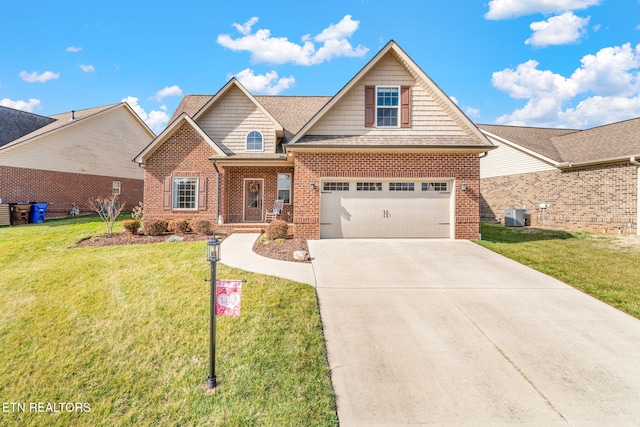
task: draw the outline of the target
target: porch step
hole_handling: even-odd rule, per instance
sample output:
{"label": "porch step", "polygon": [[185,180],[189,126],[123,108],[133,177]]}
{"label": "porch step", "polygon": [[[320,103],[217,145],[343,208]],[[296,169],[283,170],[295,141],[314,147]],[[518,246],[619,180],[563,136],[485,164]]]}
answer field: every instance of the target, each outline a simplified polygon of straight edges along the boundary
{"label": "porch step", "polygon": [[260,234],[263,230],[263,228],[253,228],[242,227],[238,228],[233,228],[233,233],[254,233]]}

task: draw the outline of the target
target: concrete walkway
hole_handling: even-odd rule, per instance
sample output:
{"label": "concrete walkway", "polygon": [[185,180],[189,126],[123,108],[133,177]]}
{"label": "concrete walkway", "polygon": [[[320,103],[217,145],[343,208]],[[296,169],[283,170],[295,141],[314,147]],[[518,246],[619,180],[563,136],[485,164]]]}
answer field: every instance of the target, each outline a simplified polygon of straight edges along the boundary
{"label": "concrete walkway", "polygon": [[247,271],[280,277],[311,285],[315,287],[316,283],[312,265],[309,263],[302,263],[281,261],[263,257],[253,252],[252,247],[260,234],[254,234],[234,233],[222,241],[221,250],[221,263],[231,267],[239,268]]}
{"label": "concrete walkway", "polygon": [[640,321],[551,278],[467,241],[441,240],[351,239],[308,241],[313,265],[270,260],[257,255],[250,250],[257,235],[234,234],[222,243],[222,263],[245,270],[284,277],[317,287],[330,367],[341,426],[443,425],[488,426],[640,426]]}

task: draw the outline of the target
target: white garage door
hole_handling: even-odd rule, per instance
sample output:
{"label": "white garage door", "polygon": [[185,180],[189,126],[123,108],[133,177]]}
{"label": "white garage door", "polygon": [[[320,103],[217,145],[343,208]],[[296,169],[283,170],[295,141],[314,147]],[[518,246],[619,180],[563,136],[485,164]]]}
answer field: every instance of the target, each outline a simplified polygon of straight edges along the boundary
{"label": "white garage door", "polygon": [[320,213],[320,238],[361,237],[451,237],[451,180],[405,180],[383,181],[368,178],[355,180],[351,179],[325,181],[321,182]]}

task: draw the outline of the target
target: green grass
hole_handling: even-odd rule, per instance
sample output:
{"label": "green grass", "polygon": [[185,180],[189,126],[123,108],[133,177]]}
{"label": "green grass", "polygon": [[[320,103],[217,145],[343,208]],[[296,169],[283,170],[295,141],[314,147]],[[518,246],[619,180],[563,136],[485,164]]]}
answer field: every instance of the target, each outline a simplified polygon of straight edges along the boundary
{"label": "green grass", "polygon": [[570,233],[562,231],[522,227],[507,227],[497,224],[483,223],[481,228],[482,240],[477,243],[489,249],[558,279],[635,317],[640,319],[640,247],[637,236],[615,236],[594,234],[583,232]]}
{"label": "green grass", "polygon": [[[27,403],[27,413],[0,411],[0,425],[7,426],[259,426],[332,426],[337,424],[335,397],[332,390],[315,290],[299,283],[251,273],[218,265],[218,278],[244,279],[241,317],[218,317],[216,371],[219,385],[212,394],[205,391],[208,362],[209,286],[204,280],[209,274],[209,266],[205,259],[205,242],[75,248],[74,244],[82,238],[104,233],[104,225],[94,216],[0,229],[0,403],[14,402]],[[90,404],[90,412],[29,413],[31,403],[81,402]],[[121,231],[119,221],[114,230]]]}

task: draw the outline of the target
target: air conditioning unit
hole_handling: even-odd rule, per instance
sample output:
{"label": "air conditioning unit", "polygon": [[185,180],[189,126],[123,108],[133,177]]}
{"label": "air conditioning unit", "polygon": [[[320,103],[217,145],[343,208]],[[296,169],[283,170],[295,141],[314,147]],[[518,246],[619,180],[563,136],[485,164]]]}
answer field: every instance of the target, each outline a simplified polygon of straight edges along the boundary
{"label": "air conditioning unit", "polygon": [[504,214],[504,220],[505,226],[512,227],[521,227],[525,226],[525,209],[505,209]]}

